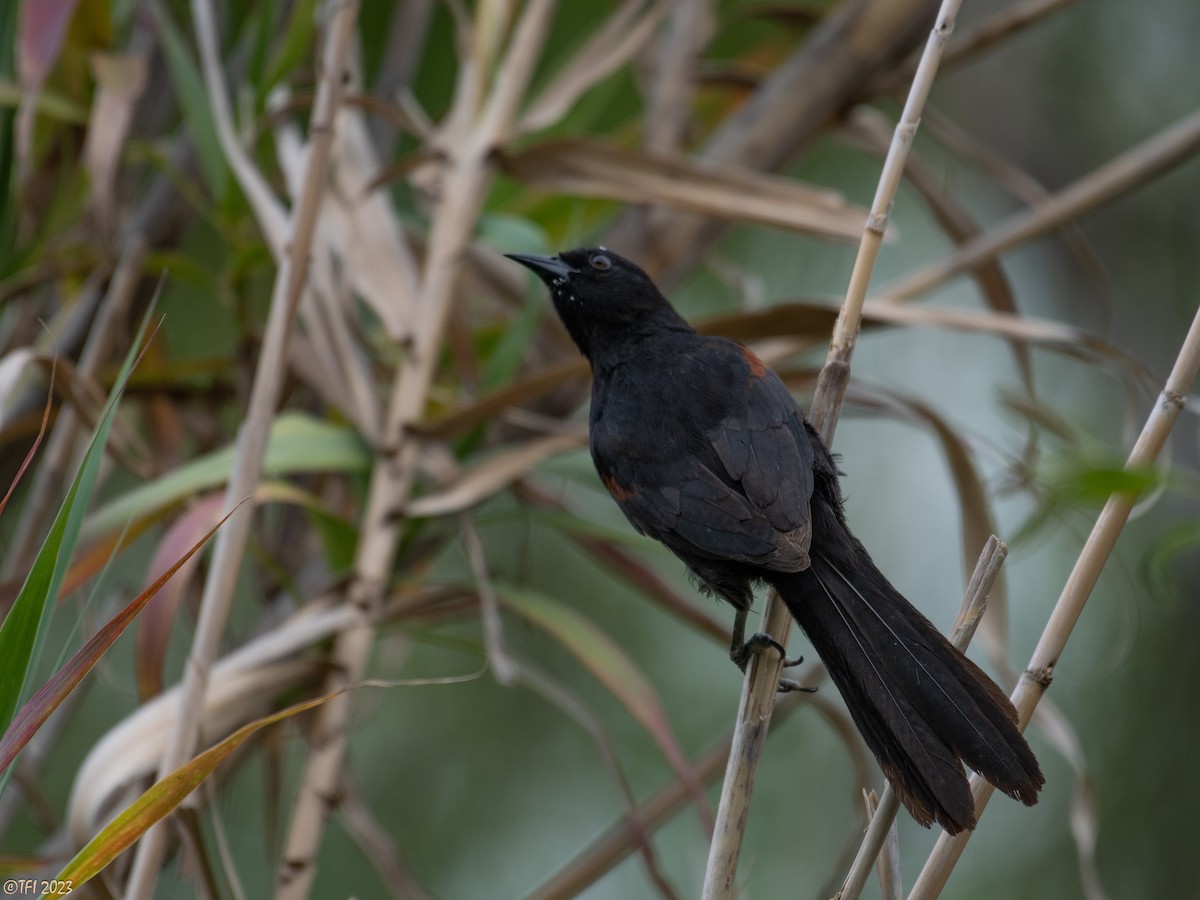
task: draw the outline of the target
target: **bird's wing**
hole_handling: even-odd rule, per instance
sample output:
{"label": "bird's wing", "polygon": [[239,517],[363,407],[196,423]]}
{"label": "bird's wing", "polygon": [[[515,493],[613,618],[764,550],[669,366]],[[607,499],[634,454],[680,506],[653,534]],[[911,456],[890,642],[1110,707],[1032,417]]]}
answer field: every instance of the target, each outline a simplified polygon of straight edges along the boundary
{"label": "bird's wing", "polygon": [[630,484],[619,483],[615,477],[606,478],[606,484],[627,518],[641,532],[662,541],[674,551],[686,557],[737,561],[767,566],[778,552],[780,534],[748,500],[702,463],[692,457],[670,465],[670,474],[664,477],[630,479]]}
{"label": "bird's wing", "polygon": [[812,448],[796,403],[779,378],[745,349],[729,341],[729,347],[745,358],[745,366],[736,363],[725,370],[736,375],[719,388],[727,414],[703,435],[701,452],[681,453],[678,458],[636,464],[620,452],[625,449],[604,428],[593,429],[593,454],[607,487],[633,525],[683,556],[742,562],[778,571],[797,571],[807,568],[811,527],[808,504],[813,490]]}
{"label": "bird's wing", "polygon": [[738,346],[747,363],[748,374],[745,386],[745,401],[733,407],[731,413],[707,435],[725,474],[737,484],[745,498],[779,535],[776,551],[766,566],[780,571],[794,571],[807,567],[811,526],[809,504],[813,491],[813,449],[804,422],[794,399],[780,379],[748,350]]}

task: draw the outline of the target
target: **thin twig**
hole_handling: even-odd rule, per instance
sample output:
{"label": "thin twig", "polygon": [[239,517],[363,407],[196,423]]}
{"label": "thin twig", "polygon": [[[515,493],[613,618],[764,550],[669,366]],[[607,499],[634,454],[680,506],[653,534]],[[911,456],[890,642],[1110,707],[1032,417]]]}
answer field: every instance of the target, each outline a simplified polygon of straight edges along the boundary
{"label": "thin twig", "polygon": [[[942,65],[947,68],[973,62],[976,56],[1021,31],[1039,23],[1045,18],[1076,2],[1076,0],[1019,0],[1001,9],[969,30],[964,30],[946,49]],[[886,74],[867,94],[872,95],[899,91],[912,77],[914,66],[909,64],[901,66]]]}
{"label": "thin twig", "polygon": [[[226,506],[232,508],[254,492],[260,477],[266,444],[282,390],[287,364],[287,347],[298,301],[305,281],[312,238],[326,180],[336,111],[342,94],[342,71],[359,10],[356,0],[341,0],[333,8],[321,79],[311,125],[311,143],[303,183],[291,223],[287,254],[278,269],[262,347],[244,421],[238,436],[236,457],[226,490]],[[185,762],[196,745],[209,672],[220,645],[253,516],[251,507],[232,514],[218,534],[202,599],[199,619],[184,678],[179,715],[160,761],[159,773],[170,773]],[[226,104],[219,62],[214,15],[209,0],[194,0],[193,11],[211,103]],[[127,893],[134,900],[151,896],[165,849],[167,823],[160,823],[140,841]]]}
{"label": "thin twig", "polygon": [[386,828],[376,819],[353,774],[347,770],[343,774],[339,793],[341,797],[341,820],[347,832],[376,870],[391,896],[399,900],[433,900],[431,896],[415,878]]}
{"label": "thin twig", "polygon": [[[621,765],[619,756],[603,726],[581,701],[557,681],[525,661],[516,667],[516,674],[523,683],[569,716],[590,735],[612,773],[628,809],[623,819],[630,836],[630,844],[638,849],[649,880],[658,896],[670,900],[678,900],[677,893],[662,871],[651,841],[649,824],[641,819],[635,795]],[[689,797],[696,793],[684,777],[678,780]]]}
{"label": "thin twig", "polygon": [[[849,364],[859,332],[863,302],[911,144],[945,45],[952,31],[959,0],[943,0],[886,158],[845,299],[834,330],[826,362],[819,378],[809,418],[826,444],[831,444],[849,376]],[[736,868],[758,761],[767,732],[782,664],[779,653],[758,653],[751,659],[743,689],[730,759],[723,787],[714,839],[711,846],[702,897],[708,900],[730,897],[735,893]],[[773,591],[767,601],[761,630],[785,645],[791,616]]]}
{"label": "thin twig", "polygon": [[[993,535],[985,544],[970,580],[958,615],[950,635],[951,644],[965,652],[986,609],[988,599],[1007,553],[1007,547]],[[871,867],[878,856],[900,808],[900,800],[892,786],[888,784],[869,823],[868,828],[841,890],[837,896],[838,900],[857,900],[866,883]]]}
{"label": "thin twig", "polygon": [[[885,845],[877,855],[876,863],[883,900],[903,900],[903,889],[900,871],[900,858],[898,833],[894,820],[887,829],[884,841]],[[880,801],[873,791],[864,794],[865,805],[869,819],[873,819],[878,812]]]}
{"label": "thin twig", "polygon": [[1010,249],[1064,225],[1100,205],[1154,178],[1192,156],[1200,146],[1200,110],[1195,112],[1104,164],[1030,209],[1012,215],[986,233],[964,244],[954,253],[939,263],[926,267],[883,288],[878,299],[897,302],[920,296]]}
{"label": "thin twig", "polygon": [[[1113,493],[1103,508],[1048,620],[1028,665],[1012,695],[1022,730],[1027,725],[1040,699],[1050,684],[1057,662],[1138,497],[1138,492]],[[1127,460],[1126,469],[1143,469],[1154,464],[1163,448],[1200,368],[1200,313],[1198,309],[1172,370]],[[943,833],[938,839],[909,896],[909,900],[930,900],[938,895],[946,883],[970,836],[970,832],[962,832],[955,838]],[[977,776],[971,778],[977,816],[982,813],[994,789],[991,785]]]}
{"label": "thin twig", "polygon": [[[530,900],[567,900],[580,894],[629,855],[636,846],[637,830],[626,815],[601,834],[530,894]],[[681,779],[678,778],[643,802],[635,812],[636,819],[647,832],[652,832],[673,818],[694,797],[691,788]],[[732,740],[731,734],[694,761],[692,767],[700,780],[706,782],[716,777],[727,764]],[[812,699],[812,694],[789,694],[781,700],[776,711],[776,721],[781,720]],[[816,665],[806,669],[801,677],[804,684],[814,684],[824,667]]]}
{"label": "thin twig", "polygon": [[479,595],[486,650],[489,666],[499,683],[504,686],[512,686],[518,678],[518,667],[505,647],[500,611],[500,602],[496,594],[488,568],[484,544],[472,519],[465,513],[459,516],[462,539]]}

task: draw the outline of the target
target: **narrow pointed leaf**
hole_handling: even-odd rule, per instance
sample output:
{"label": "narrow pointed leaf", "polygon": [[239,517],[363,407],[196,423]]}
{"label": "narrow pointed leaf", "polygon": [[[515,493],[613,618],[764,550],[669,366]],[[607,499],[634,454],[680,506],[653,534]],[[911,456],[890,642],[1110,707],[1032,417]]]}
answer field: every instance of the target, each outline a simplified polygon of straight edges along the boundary
{"label": "narrow pointed leaf", "polygon": [[854,240],[860,236],[868,211],[845,201],[838,193],[790,179],[729,165],[705,165],[683,157],[654,154],[617,145],[575,138],[553,138],[500,159],[506,173],[527,185],[559,193],[641,203],[653,203],[739,222],[751,222],[839,240]]}
{"label": "narrow pointed leaf", "polygon": [[497,592],[505,604],[558,639],[600,682],[620,700],[630,714],[655,740],[671,767],[688,786],[707,825],[711,823],[700,779],[675,739],[663,707],[654,688],[617,644],[590,621],[552,598],[524,588],[495,584]]}
{"label": "narrow pointed leaf", "polygon": [[52,406],[54,375],[54,369],[52,368],[49,388],[41,422],[36,436],[32,445],[20,465],[14,478],[0,502],[0,515],[5,510],[10,499],[37,454],[46,433]]}
{"label": "narrow pointed leaf", "polygon": [[[72,890],[87,882],[136,841],[151,827],[170,813],[226,759],[251,737],[264,728],[317,707],[353,687],[348,687],[314,699],[302,702],[249,723],[157,782],[99,832],[58,874],[56,880],[70,885]],[[44,896],[66,896],[53,893]]]}
{"label": "narrow pointed leaf", "polygon": [[[363,440],[352,430],[330,424],[300,413],[286,413],[279,416],[272,426],[263,466],[264,476],[276,476],[301,472],[319,472],[364,473],[370,471],[371,455]],[[94,540],[141,517],[153,514],[194,494],[223,485],[227,479],[235,456],[235,447],[230,445],[193,460],[152,482],[134,489],[99,509],[88,518],[83,533],[85,540]]]}
{"label": "narrow pointed leaf", "polygon": [[[48,627],[54,605],[49,599],[56,597],[66,574],[80,534],[86,505],[98,480],[104,450],[115,413],[138,355],[138,348],[143,347],[154,306],[153,299],[117,376],[106,406],[64,500],[13,604],[0,627],[0,726],[7,730],[21,699]],[[7,782],[6,770],[0,769],[0,791]]]}
{"label": "narrow pointed leaf", "polygon": [[75,688],[131,623],[144,606],[161,588],[215,533],[231,514],[232,509],[210,530],[146,589],[112,618],[30,699],[16,716],[0,741],[0,772],[5,771],[17,755],[49,717]]}
{"label": "narrow pointed leaf", "polygon": [[444,490],[422,496],[407,505],[406,514],[412,517],[431,517],[459,512],[486,499],[528,472],[537,464],[551,456],[586,445],[586,433],[572,431],[531,440],[513,449],[496,454],[465,473],[461,478]]}

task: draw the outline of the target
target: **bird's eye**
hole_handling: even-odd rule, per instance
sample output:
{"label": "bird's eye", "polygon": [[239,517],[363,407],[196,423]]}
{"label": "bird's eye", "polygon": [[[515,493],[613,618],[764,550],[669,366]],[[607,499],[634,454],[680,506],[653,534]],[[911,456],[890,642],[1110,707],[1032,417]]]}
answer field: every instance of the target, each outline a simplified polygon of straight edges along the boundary
{"label": "bird's eye", "polygon": [[612,266],[610,258],[603,254],[598,253],[590,256],[589,263],[592,268],[598,271],[608,271]]}

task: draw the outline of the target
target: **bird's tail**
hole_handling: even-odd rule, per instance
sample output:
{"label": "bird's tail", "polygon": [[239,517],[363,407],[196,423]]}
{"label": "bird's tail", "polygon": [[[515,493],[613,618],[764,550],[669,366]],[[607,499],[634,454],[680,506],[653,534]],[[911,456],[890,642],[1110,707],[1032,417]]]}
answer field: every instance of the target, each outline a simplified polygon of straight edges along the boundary
{"label": "bird's tail", "polygon": [[997,685],[958,650],[880,574],[860,542],[830,521],[836,541],[813,542],[810,569],[796,573],[773,573],[769,578],[827,667],[864,739],[913,817],[925,827],[935,820],[951,835],[975,826],[974,802],[960,763],[964,763],[1005,793],[1032,806],[1044,781],[1036,759],[1017,727],[1017,711]]}

